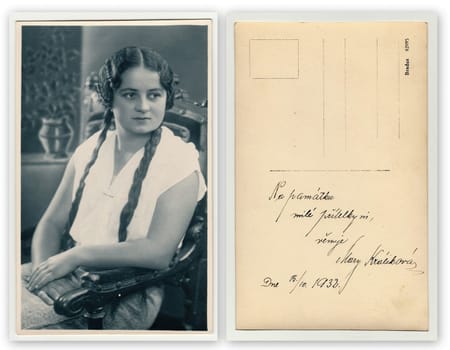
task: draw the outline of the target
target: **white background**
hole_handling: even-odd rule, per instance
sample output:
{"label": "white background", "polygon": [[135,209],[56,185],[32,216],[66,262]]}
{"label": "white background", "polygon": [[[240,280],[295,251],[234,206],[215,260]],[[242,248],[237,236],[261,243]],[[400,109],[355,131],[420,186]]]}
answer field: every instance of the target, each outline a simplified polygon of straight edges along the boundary
{"label": "white background", "polygon": [[[450,178],[448,156],[450,133],[448,117],[449,111],[449,93],[448,89],[449,75],[446,63],[450,63],[448,48],[450,34],[449,29],[450,11],[448,1],[428,0],[329,1],[321,0],[310,1],[302,0],[177,0],[124,0],[120,1],[106,0],[70,0],[66,1],[34,0],[2,0],[1,9],[3,34],[1,38],[2,60],[1,71],[3,79],[0,94],[3,117],[0,117],[0,163],[1,171],[0,192],[3,196],[3,208],[0,212],[0,221],[3,226],[2,240],[0,245],[3,253],[2,285],[0,289],[2,304],[0,348],[5,349],[19,348],[24,349],[58,349],[62,346],[74,349],[82,347],[87,349],[108,348],[132,348],[199,349],[208,347],[224,349],[270,349],[303,348],[322,349],[326,348],[341,349],[377,348],[390,349],[450,349],[449,274],[450,263],[449,226],[449,187],[445,179]],[[219,315],[219,340],[214,343],[177,343],[173,342],[163,343],[111,343],[79,343],[37,342],[33,343],[11,342],[8,337],[9,330],[8,297],[9,290],[8,279],[8,238],[13,238],[13,233],[8,231],[8,222],[10,218],[8,192],[13,183],[8,177],[9,139],[9,123],[13,122],[13,116],[8,115],[9,101],[9,46],[9,15],[17,11],[147,11],[217,11],[219,20],[219,42],[218,46],[219,70],[219,176],[224,173],[225,155],[225,66],[225,18],[227,13],[241,11],[265,11],[269,12],[282,11],[334,11],[432,11],[438,15],[439,49],[439,66],[438,70],[439,90],[439,257],[439,338],[438,342],[410,343],[344,343],[250,342],[226,342],[225,337],[225,224],[224,205],[221,200],[225,198],[224,178],[220,178],[219,189],[220,202],[219,207],[219,275],[218,279]]]}

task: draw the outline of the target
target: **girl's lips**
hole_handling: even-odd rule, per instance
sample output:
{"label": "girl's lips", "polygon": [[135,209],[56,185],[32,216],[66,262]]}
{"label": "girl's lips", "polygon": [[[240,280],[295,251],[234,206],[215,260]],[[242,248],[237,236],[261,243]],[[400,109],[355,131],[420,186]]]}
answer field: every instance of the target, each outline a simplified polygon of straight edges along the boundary
{"label": "girl's lips", "polygon": [[152,118],[150,117],[134,117],[131,119],[138,120],[149,120]]}

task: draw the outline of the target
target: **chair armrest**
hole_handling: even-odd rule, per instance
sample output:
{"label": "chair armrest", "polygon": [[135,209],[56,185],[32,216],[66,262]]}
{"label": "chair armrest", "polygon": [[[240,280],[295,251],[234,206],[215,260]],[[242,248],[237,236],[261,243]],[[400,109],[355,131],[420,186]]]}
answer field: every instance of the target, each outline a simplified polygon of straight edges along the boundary
{"label": "chair armrest", "polygon": [[71,291],[67,292],[58,298],[54,303],[54,309],[57,314],[64,315],[68,317],[72,317],[77,315],[84,311],[90,299],[94,297],[87,288],[78,288]]}
{"label": "chair armrest", "polygon": [[170,280],[176,279],[185,273],[191,267],[192,263],[199,255],[199,250],[196,243],[190,241],[189,244],[184,245],[179,254],[174,264],[171,264],[167,269],[158,270],[130,267],[108,269],[104,269],[81,267],[77,269],[83,287],[88,289],[93,292],[103,296],[108,296],[111,294],[120,294],[120,296],[124,296],[139,289],[150,286],[170,282]]}
{"label": "chair armrest", "polygon": [[177,266],[163,270],[155,270],[139,268],[128,268],[100,269],[80,267],[75,271],[81,282],[81,288],[77,288],[69,291],[61,295],[54,303],[54,309],[56,313],[71,317],[76,315],[85,310],[89,311],[94,310],[116,300],[149,286],[162,284],[165,280],[175,276],[180,267],[178,264]]}
{"label": "chair armrest", "polygon": [[187,233],[182,247],[168,268],[159,270],[132,267],[110,268],[106,269],[90,268],[82,266],[76,269],[74,273],[81,282],[81,288],[70,291],[62,295],[55,301],[54,308],[57,313],[68,316],[73,316],[85,309],[89,311],[103,306],[114,300],[119,299],[146,287],[161,285],[164,283],[179,283],[183,282],[184,275],[194,266],[193,262],[201,257],[202,245],[202,233],[205,228],[205,223],[203,217],[197,217],[195,223],[191,225]]}

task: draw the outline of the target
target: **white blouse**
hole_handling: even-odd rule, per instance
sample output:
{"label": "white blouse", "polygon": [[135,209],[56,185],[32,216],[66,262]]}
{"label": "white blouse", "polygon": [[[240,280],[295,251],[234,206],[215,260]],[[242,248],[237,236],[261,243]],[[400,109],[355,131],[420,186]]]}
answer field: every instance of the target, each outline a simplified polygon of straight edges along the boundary
{"label": "white blouse", "polygon": [[[144,153],[144,147],[137,151],[114,178],[113,176],[115,143],[116,135],[115,130],[107,133],[106,139],[100,149],[97,160],[91,168],[79,207],[78,212],[71,229],[71,235],[78,245],[86,245],[107,244],[117,242],[121,211],[128,199],[128,193],[132,183],[134,173]],[[186,143],[166,127],[162,127],[161,139],[142,184],[141,194],[132,219],[128,227],[128,234],[127,241],[146,237],[151,223],[157,200],[161,194],[194,172],[198,173],[199,185],[197,200],[201,199],[206,191],[206,184],[200,169],[198,152],[192,143]],[[73,162],[75,166],[75,178],[73,192],[74,198],[80,179],[97,143],[98,132],[78,147],[73,156]]]}

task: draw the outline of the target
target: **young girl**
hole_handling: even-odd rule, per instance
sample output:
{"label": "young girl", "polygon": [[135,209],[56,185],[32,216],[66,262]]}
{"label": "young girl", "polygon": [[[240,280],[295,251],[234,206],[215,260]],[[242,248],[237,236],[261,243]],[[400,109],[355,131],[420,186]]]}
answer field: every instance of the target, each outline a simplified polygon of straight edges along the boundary
{"label": "young girl", "polygon": [[[103,129],[91,137],[78,147],[68,164],[61,182],[48,208],[37,226],[32,243],[32,263],[23,266],[22,311],[22,328],[62,328],[64,317],[53,312],[52,297],[78,266],[113,267],[131,266],[160,269],[168,266],[176,250],[181,244],[197,203],[204,195],[206,188],[198,160],[198,153],[193,144],[184,142],[162,124],[166,110],[173,106],[173,74],[166,61],[156,52],[146,48],[129,47],[120,50],[105,62],[100,70],[98,92],[105,107]],[[111,329],[148,329],[158,314],[164,291],[158,287],[151,287],[142,292],[128,297],[109,309],[104,320],[104,327]],[[72,248],[61,253],[61,240],[64,232],[68,232],[74,243]],[[115,130],[109,130],[114,118]]]}

